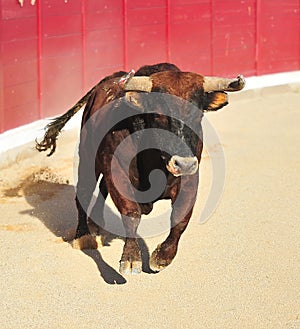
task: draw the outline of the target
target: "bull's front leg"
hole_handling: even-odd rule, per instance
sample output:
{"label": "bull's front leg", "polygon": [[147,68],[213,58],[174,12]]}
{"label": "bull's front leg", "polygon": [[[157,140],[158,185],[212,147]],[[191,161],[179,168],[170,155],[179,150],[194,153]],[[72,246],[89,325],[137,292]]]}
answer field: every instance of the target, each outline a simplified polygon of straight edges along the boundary
{"label": "bull's front leg", "polygon": [[[126,174],[119,165],[114,173],[115,179],[123,188],[119,189],[114,185],[110,175],[106,175],[106,184],[111,197],[114,203],[121,215],[123,224],[125,231],[125,243],[123,248],[123,252],[121,257],[119,270],[121,274],[139,274],[142,270],[142,259],[137,236],[137,231],[141,218],[141,209],[138,203],[134,201],[134,196]],[[126,191],[124,196],[120,190]],[[129,195],[131,196],[130,198],[126,197]]]}
{"label": "bull's front leg", "polygon": [[154,271],[161,271],[171,263],[176,255],[178,248],[178,244],[182,234],[185,230],[188,224],[192,214],[197,192],[198,179],[194,178],[194,182],[190,181],[190,179],[186,180],[186,184],[182,184],[181,189],[183,189],[178,195],[178,199],[172,199],[171,227],[169,235],[163,243],[158,245],[156,249],[153,252],[150,258],[150,268]]}
{"label": "bull's front leg", "polygon": [[138,244],[137,233],[138,226],[140,222],[141,216],[141,211],[139,206],[136,202],[128,200],[125,198],[114,189],[110,191],[110,193],[112,198],[119,211],[120,211],[125,231],[125,243],[123,248],[123,252],[121,257],[119,270],[121,274],[139,274],[142,270],[142,261],[141,252]]}
{"label": "bull's front leg", "polygon": [[179,222],[179,216],[176,220],[176,216],[174,210],[172,211],[171,226],[173,223],[178,221],[179,223],[172,227],[169,234],[167,238],[163,243],[158,245],[156,249],[153,252],[150,258],[150,268],[154,271],[161,271],[171,263],[176,255],[178,249],[178,245],[180,238],[182,234],[186,228],[190,219],[192,213],[192,209],[182,218]]}
{"label": "bull's front leg", "polygon": [[142,262],[141,253],[136,235],[137,228],[140,222],[141,216],[140,211],[135,213],[126,215],[122,215],[122,219],[126,234],[125,242],[122,255],[121,257],[119,271],[123,274],[139,274],[142,270]]}

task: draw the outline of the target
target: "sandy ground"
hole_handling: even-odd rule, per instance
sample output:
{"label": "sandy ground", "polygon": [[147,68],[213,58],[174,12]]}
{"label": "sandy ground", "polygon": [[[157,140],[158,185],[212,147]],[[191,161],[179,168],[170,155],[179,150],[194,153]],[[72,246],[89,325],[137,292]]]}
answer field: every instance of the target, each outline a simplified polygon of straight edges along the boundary
{"label": "sandy ground", "polygon": [[[76,143],[76,132],[65,132],[60,138],[57,152],[51,159],[32,150],[32,145],[17,157],[17,162],[0,170],[1,195],[0,240],[0,287],[0,327],[4,329],[31,328],[252,328],[275,328],[300,329],[300,133],[299,88],[274,88],[255,93],[251,92],[231,96],[231,104],[221,112],[208,114],[208,118],[217,132],[225,153],[226,161],[226,181],[222,198],[216,210],[206,223],[200,224],[198,220],[210,186],[211,169],[209,156],[205,152],[201,167],[201,183],[198,200],[193,218],[182,238],[176,259],[168,268],[157,274],[149,274],[148,257],[158,243],[163,241],[166,233],[142,240],[143,248],[144,272],[139,275],[122,276],[117,272],[123,245],[122,239],[113,239],[109,245],[93,251],[74,250],[66,240],[72,235],[76,226],[76,210],[74,202],[73,160]],[[166,204],[158,204],[156,212]]]}

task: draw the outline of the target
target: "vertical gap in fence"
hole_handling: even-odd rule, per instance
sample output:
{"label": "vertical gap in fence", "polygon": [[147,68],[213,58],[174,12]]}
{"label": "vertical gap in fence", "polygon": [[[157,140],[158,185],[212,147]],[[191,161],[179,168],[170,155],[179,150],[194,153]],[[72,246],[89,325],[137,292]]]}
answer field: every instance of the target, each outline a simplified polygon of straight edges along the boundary
{"label": "vertical gap in fence", "polygon": [[127,46],[128,39],[127,14],[127,0],[123,0],[123,67],[125,71],[127,71],[128,61],[128,44]]}
{"label": "vertical gap in fence", "polygon": [[86,86],[86,43],[86,9],[85,0],[82,0],[81,11],[81,26],[82,46],[82,88],[83,92],[85,92]]}
{"label": "vertical gap in fence", "polygon": [[166,46],[167,54],[166,52],[167,58],[167,62],[170,62],[171,60],[171,55],[170,42],[170,38],[171,20],[171,7],[170,9],[171,4],[171,0],[166,0]]}
{"label": "vertical gap in fence", "polygon": [[42,7],[41,1],[37,1],[37,71],[38,79],[37,77],[38,98],[38,112],[39,118],[40,120],[43,116],[43,110],[42,106],[43,104],[42,99],[43,95],[42,94],[42,14],[41,5]]}
{"label": "vertical gap in fence", "polygon": [[4,87],[3,78],[3,65],[4,65],[3,61],[2,38],[3,29],[2,24],[2,4],[0,0],[0,63],[1,67],[0,74],[0,132],[1,134],[4,130],[4,99],[3,101],[4,96],[3,87]]}
{"label": "vertical gap in fence", "polygon": [[298,0],[298,11],[297,9],[298,17],[298,70],[300,70],[300,0]]}
{"label": "vertical gap in fence", "polygon": [[213,75],[214,73],[214,0],[211,0],[210,3],[210,17],[211,15],[210,22],[210,30],[211,36],[210,41],[211,39],[210,46],[210,74]]}
{"label": "vertical gap in fence", "polygon": [[262,16],[261,9],[261,0],[256,0],[256,27],[255,46],[255,67],[256,75],[258,75],[261,73],[260,66],[261,48],[261,44],[260,39],[262,31],[261,28],[261,20]]}

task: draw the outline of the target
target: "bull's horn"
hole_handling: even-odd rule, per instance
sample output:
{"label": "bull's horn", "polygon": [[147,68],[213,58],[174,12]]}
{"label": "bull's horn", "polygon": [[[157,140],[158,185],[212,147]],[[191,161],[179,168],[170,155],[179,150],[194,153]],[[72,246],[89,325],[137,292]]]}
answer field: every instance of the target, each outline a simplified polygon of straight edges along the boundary
{"label": "bull's horn", "polygon": [[244,88],[245,84],[245,80],[243,76],[238,74],[237,78],[232,79],[216,77],[204,77],[204,82],[203,87],[205,92],[220,91],[238,91]]}
{"label": "bull's horn", "polygon": [[131,71],[121,77],[118,82],[119,86],[123,86],[133,77],[135,73],[134,69],[131,70]]}
{"label": "bull's horn", "polygon": [[151,92],[152,88],[152,81],[150,77],[144,76],[135,76],[131,78],[124,84],[124,89],[128,91],[130,90],[133,91],[140,91]]}

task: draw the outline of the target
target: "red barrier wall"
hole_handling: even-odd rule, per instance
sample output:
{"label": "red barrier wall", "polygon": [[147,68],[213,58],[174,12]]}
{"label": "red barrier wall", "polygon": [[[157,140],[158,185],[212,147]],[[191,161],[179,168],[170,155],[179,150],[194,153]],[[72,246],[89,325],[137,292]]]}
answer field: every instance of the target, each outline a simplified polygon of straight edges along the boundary
{"label": "red barrier wall", "polygon": [[173,62],[184,70],[192,70],[203,74],[233,76],[239,73],[250,76],[285,71],[300,70],[300,0],[273,1],[269,0],[88,0],[36,0],[36,5],[31,5],[29,0],[25,0],[22,8],[16,0],[0,0],[0,61],[1,65],[0,78],[0,132],[46,117],[56,115],[63,112],[72,105],[90,88],[105,75],[117,70],[137,68],[141,65],[166,61]]}

